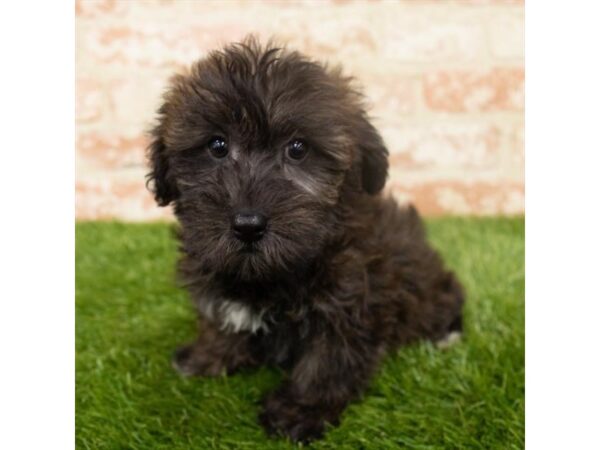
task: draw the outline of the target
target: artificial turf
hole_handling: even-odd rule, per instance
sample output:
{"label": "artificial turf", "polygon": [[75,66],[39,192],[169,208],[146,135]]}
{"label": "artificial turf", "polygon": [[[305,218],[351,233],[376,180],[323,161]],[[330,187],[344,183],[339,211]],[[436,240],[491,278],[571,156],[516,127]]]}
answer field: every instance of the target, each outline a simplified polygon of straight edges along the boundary
{"label": "artificial turf", "polygon": [[[277,385],[282,375],[274,370],[264,368],[227,377],[183,379],[170,367],[170,354],[176,346],[195,338],[195,317],[186,292],[176,286],[174,269],[178,249],[168,224],[132,224],[89,222],[76,224],[76,444],[79,449],[262,449],[294,447],[289,441],[267,437],[257,423],[258,403],[263,394]],[[408,448],[413,449],[508,449],[524,447],[524,226],[522,218],[446,218],[427,221],[430,239],[462,280],[468,293],[465,314],[466,334],[462,342],[443,352],[426,343],[410,346],[387,358],[361,401],[353,403],[343,415],[341,426],[330,431],[324,440],[313,443],[313,448],[370,449]]]}

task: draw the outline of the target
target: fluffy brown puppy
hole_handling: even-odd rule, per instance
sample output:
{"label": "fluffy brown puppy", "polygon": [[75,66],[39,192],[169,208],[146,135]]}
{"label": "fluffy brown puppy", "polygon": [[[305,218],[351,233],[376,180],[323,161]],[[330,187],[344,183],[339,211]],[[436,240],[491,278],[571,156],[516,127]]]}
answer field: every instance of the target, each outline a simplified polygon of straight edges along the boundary
{"label": "fluffy brown puppy", "polygon": [[321,437],[327,424],[335,425],[346,405],[363,391],[385,353],[416,339],[441,340],[461,330],[462,288],[425,240],[422,223],[414,207],[401,208],[391,199],[380,196],[387,174],[387,148],[365,113],[361,97],[348,78],[297,53],[268,46],[264,48],[250,38],[243,43],[229,46],[194,64],[187,74],[174,76],[161,108],[149,152],[152,169],[149,178],[159,205],[172,204],[179,222],[182,256],[179,271],[198,310],[201,334],[197,341],[175,352],[174,365],[184,375],[213,376],[264,363],[284,368],[287,375],[282,385],[264,398],[259,420],[268,432],[279,433],[299,442]]}

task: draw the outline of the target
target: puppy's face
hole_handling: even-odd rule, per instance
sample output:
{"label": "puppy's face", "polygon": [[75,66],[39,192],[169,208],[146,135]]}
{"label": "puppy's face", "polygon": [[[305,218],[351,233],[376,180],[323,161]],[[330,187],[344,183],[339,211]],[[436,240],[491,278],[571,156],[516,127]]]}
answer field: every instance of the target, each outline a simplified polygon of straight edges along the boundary
{"label": "puppy's face", "polygon": [[360,103],[360,97],[337,72],[330,72],[297,54],[275,49],[263,49],[252,41],[245,44],[231,46],[197,63],[189,73],[175,77],[159,112],[160,116],[150,151],[152,170],[149,176],[154,183],[154,192],[159,205],[175,202],[175,212],[181,224],[185,251],[194,255],[206,271],[231,275],[246,280],[271,278],[281,272],[298,270],[317,256],[327,242],[338,233],[341,225],[339,204],[342,190],[375,194],[383,187],[387,170],[387,152],[378,134],[368,121]]}

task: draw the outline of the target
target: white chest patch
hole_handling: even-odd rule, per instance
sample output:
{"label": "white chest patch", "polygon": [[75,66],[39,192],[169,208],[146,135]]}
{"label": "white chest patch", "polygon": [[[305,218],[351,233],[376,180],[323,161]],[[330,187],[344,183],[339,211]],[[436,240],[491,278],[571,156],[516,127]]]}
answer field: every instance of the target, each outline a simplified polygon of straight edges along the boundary
{"label": "white chest patch", "polygon": [[206,318],[218,324],[223,331],[234,332],[248,331],[254,333],[261,329],[266,332],[268,331],[267,325],[263,319],[265,309],[258,312],[254,311],[249,307],[241,303],[220,298],[204,297],[198,304],[199,309]]}
{"label": "white chest patch", "polygon": [[267,332],[267,327],[262,318],[264,312],[257,313],[253,312],[250,308],[245,305],[235,302],[225,301],[219,306],[221,323],[221,329],[225,330],[229,330],[234,332],[247,331],[254,333],[261,329]]}

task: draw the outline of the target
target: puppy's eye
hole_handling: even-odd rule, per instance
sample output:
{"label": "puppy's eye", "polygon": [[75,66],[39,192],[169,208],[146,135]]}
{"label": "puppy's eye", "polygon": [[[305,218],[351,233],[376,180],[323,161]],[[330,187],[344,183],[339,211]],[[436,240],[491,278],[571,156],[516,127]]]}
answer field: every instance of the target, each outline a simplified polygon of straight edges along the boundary
{"label": "puppy's eye", "polygon": [[286,149],[286,153],[289,158],[298,161],[303,159],[306,155],[308,151],[308,147],[307,144],[300,140],[296,139],[287,144]]}
{"label": "puppy's eye", "polygon": [[214,137],[208,142],[207,147],[212,156],[217,158],[221,158],[225,157],[228,153],[228,147],[226,142],[223,138],[219,137]]}

